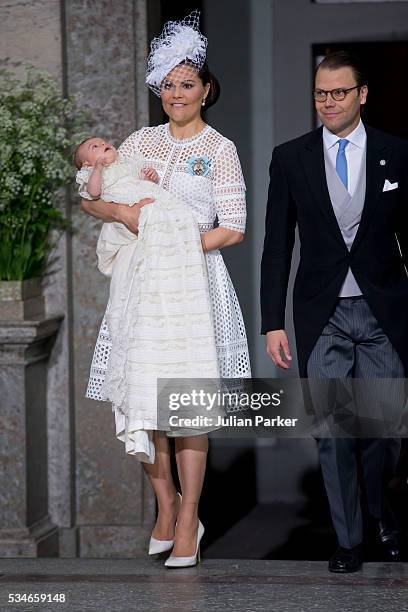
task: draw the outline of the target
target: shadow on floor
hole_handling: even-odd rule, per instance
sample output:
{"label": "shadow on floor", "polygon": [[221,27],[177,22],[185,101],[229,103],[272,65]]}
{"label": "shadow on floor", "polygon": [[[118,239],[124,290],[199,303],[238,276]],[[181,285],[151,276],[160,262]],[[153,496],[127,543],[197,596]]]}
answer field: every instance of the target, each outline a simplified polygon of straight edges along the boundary
{"label": "shadow on floor", "polygon": [[[289,504],[279,503],[255,505],[243,516],[218,537],[203,541],[203,548],[206,558],[215,558],[295,560],[326,561],[333,553],[337,545],[336,535],[332,527],[330,512],[324,487],[319,471],[310,471],[303,477],[302,488],[307,501],[303,504]],[[403,561],[408,560],[405,534],[408,530],[408,489],[405,479],[400,479],[389,492],[389,499],[402,534]],[[366,561],[386,561],[383,552],[378,543],[374,526],[368,517],[363,501],[362,506],[364,515],[365,533],[364,557]]]}

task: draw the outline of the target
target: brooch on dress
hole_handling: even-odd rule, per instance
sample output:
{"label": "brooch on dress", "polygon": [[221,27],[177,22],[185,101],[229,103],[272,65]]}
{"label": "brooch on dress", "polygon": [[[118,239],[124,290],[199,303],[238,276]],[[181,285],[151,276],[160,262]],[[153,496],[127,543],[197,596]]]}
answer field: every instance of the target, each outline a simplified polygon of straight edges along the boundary
{"label": "brooch on dress", "polygon": [[189,174],[197,176],[207,176],[210,170],[211,162],[207,156],[200,156],[202,157],[195,156],[191,156],[187,161],[187,165]]}

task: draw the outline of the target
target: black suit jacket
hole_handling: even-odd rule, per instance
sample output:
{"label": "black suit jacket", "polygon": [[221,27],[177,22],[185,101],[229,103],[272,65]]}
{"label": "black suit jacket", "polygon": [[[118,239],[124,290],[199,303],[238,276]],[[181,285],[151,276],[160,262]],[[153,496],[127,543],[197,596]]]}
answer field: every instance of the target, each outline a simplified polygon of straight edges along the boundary
{"label": "black suit jacket", "polygon": [[[266,217],[266,232],[262,259],[261,290],[262,332],[285,328],[285,310],[287,290],[296,225],[298,226],[301,249],[293,296],[294,320],[300,375],[306,377],[307,361],[314,346],[334,308],[343,282],[350,267],[364,296],[380,325],[397,351],[408,373],[408,142],[366,126],[367,137],[366,196],[360,224],[351,251],[346,247],[331,204],[325,173],[322,128],[274,148],[270,169],[270,181]],[[383,192],[385,179],[398,184],[398,188]]]}

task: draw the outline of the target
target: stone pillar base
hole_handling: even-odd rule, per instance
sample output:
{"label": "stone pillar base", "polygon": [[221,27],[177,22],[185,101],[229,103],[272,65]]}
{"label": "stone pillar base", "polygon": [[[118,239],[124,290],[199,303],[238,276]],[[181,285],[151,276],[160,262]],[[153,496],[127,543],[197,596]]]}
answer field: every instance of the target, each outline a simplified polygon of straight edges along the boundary
{"label": "stone pillar base", "polygon": [[58,529],[50,520],[48,509],[47,417],[46,391],[47,387],[47,361],[62,319],[58,314],[33,321],[0,321],[0,496],[0,557],[37,557],[58,555]]}
{"label": "stone pillar base", "polygon": [[63,527],[59,527],[59,556],[62,558],[74,558],[78,557],[78,531],[76,527],[71,527],[67,528]]}
{"label": "stone pillar base", "polygon": [[0,558],[6,558],[25,557],[29,558],[44,557],[57,557],[59,548],[58,545],[58,529],[47,517],[28,528],[12,529],[2,529],[0,532]]}
{"label": "stone pillar base", "polygon": [[148,547],[148,543],[151,533],[151,527],[141,526],[78,526],[79,544],[79,557],[88,558],[146,558]]}

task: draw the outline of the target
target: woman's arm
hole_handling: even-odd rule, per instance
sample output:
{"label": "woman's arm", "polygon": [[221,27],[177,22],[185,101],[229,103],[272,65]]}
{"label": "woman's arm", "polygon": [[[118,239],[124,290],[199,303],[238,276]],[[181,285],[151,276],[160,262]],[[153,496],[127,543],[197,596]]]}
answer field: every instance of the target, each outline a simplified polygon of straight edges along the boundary
{"label": "woman's arm", "polygon": [[201,240],[204,252],[206,252],[237,244],[243,241],[244,235],[243,233],[222,227],[218,227],[205,233],[201,236]]}
{"label": "woman's arm", "polygon": [[204,252],[229,246],[242,242],[244,235],[246,218],[245,185],[237,152],[234,144],[230,141],[226,141],[215,159],[213,171],[213,180],[215,207],[219,226],[203,235],[202,242]]}
{"label": "woman's arm", "polygon": [[141,206],[154,202],[154,200],[150,198],[146,198],[130,206],[124,204],[110,203],[100,199],[98,200],[93,200],[81,199],[81,209],[87,214],[105,222],[119,222],[126,226],[133,233],[137,234],[138,230],[138,224]]}

